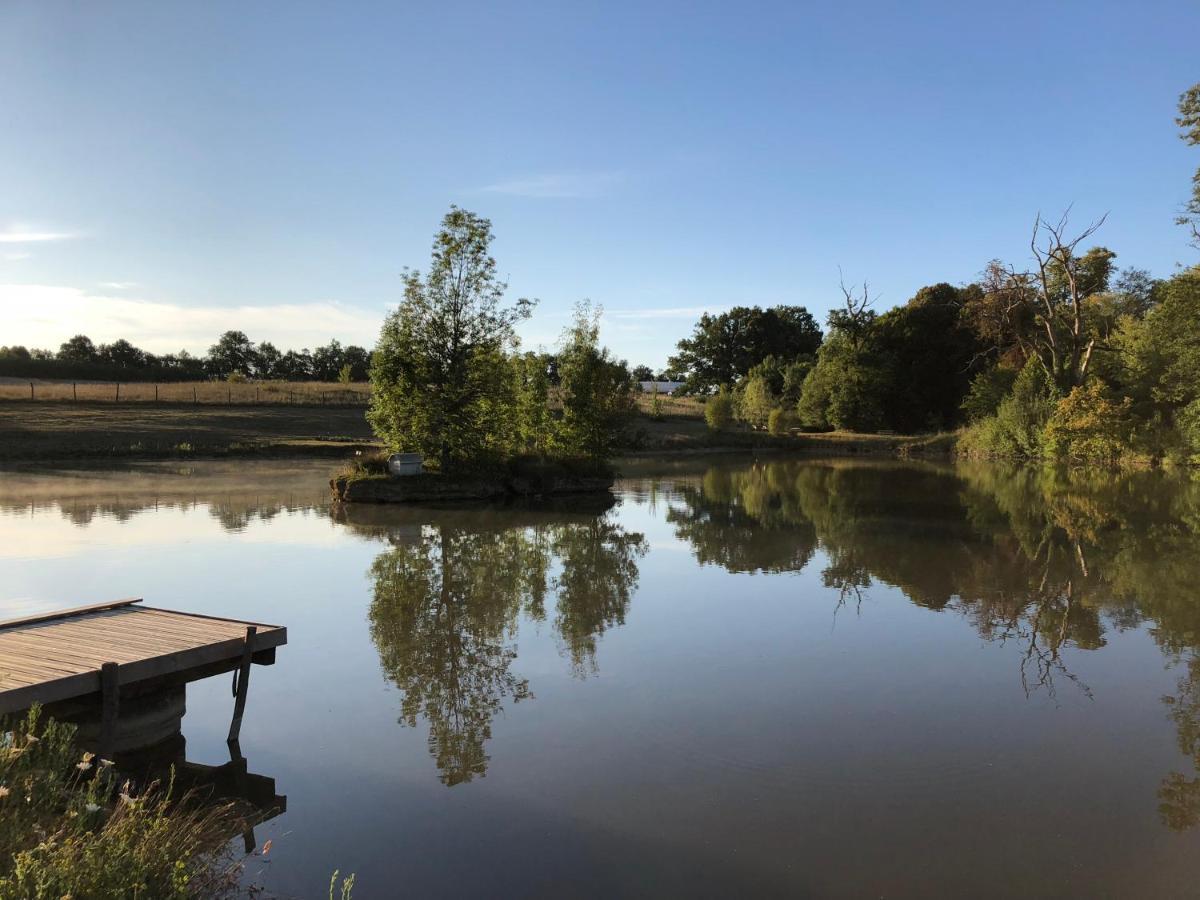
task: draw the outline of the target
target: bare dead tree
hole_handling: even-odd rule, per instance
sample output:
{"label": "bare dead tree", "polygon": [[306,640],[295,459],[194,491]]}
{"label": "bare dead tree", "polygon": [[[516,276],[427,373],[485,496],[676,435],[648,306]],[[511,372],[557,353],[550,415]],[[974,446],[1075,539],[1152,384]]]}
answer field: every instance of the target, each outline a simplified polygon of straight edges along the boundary
{"label": "bare dead tree", "polygon": [[[1073,238],[1066,236],[1070,208],[1055,223],[1044,219],[1039,213],[1035,220],[1030,246],[1038,267],[1035,280],[1040,302],[1037,319],[1044,337],[1043,348],[1048,356],[1050,373],[1056,380],[1065,381],[1071,386],[1082,384],[1086,377],[1097,339],[1088,334],[1085,323],[1084,308],[1085,293],[1080,282],[1080,256],[1075,252],[1080,244],[1089,238],[1104,224],[1106,213]],[[1039,235],[1043,236],[1043,242],[1039,245]]]}

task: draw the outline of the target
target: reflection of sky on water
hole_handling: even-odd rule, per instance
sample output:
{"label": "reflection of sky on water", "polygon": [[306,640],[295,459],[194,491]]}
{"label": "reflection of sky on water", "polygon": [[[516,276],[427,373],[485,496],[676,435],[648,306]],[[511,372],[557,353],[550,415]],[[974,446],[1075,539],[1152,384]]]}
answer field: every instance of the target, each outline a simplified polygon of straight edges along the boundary
{"label": "reflection of sky on water", "polygon": [[[182,507],[169,491],[156,498],[116,476],[100,490],[130,498],[125,505],[69,492],[21,507],[19,478],[0,482],[0,601],[9,613],[137,594],[158,605],[288,624],[290,641],[274,668],[255,670],[242,748],[289,796],[289,813],[259,831],[274,840],[267,886],[301,895],[316,893],[334,868],[357,872],[366,897],[400,885],[413,894],[807,893],[826,895],[1096,894],[1186,896],[1200,872],[1196,830],[1165,828],[1159,793],[1168,774],[1195,775],[1171,711],[1190,708],[1179,683],[1191,654],[1197,568],[1187,511],[1195,489],[1167,483],[1079,484],[1051,490],[1039,482],[917,468],[789,463],[753,468],[732,462],[656,477],[639,474],[603,521],[645,542],[634,569],[594,567],[606,538],[587,539],[595,515],[382,511],[337,521],[325,508],[320,473],[262,470],[275,487],[255,493],[212,479]],[[458,637],[513,650],[505,671],[528,683],[531,699],[489,706],[482,772],[448,789],[443,783],[424,705],[412,726],[399,724],[406,693],[459,683],[414,666],[403,640],[446,640],[448,665],[480,662],[453,651]],[[441,547],[456,536],[471,539],[454,572],[480,567],[451,619],[438,619],[437,577],[381,591],[379,566],[439,565]],[[227,681],[214,679],[188,688],[188,757],[222,762],[230,701]],[[544,616],[492,595],[516,552],[547,564]],[[1039,612],[1062,669],[1051,691],[1021,684],[1030,623]],[[576,570],[591,580],[564,626],[556,589],[571,538]],[[617,570],[634,576],[627,605],[601,603]],[[63,515],[64,507],[110,504],[81,526]],[[400,643],[387,646],[371,628],[380,621]],[[571,638],[588,650],[586,667],[574,663]],[[411,631],[403,615],[429,614]],[[847,583],[862,593],[840,605]],[[1076,542],[1089,572],[1077,571]]]}

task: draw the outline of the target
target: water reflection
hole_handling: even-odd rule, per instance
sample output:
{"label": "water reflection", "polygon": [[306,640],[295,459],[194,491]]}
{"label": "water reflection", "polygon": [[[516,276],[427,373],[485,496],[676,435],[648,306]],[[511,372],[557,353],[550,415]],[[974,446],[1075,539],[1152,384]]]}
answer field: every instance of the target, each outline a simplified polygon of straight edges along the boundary
{"label": "water reflection", "polygon": [[851,597],[859,602],[875,581],[898,587],[912,603],[965,616],[984,640],[1020,645],[1019,677],[1026,692],[1056,692],[1056,680],[1069,682],[1088,695],[1091,690],[1067,667],[1066,649],[1092,651],[1106,646],[1106,634],[1147,624],[1169,661],[1186,665],[1175,696],[1163,698],[1177,727],[1180,751],[1195,764],[1192,776],[1174,773],[1165,779],[1159,796],[1162,820],[1172,828],[1188,828],[1200,821],[1200,609],[1196,589],[1200,567],[1200,483],[1186,475],[1145,471],[1117,473],[962,464],[954,468],[851,461],[772,461],[745,468],[713,468],[679,488],[667,518],[701,563],[720,565],[732,572],[788,572],[805,568],[819,549],[823,555],[822,582],[836,591],[837,606]]}
{"label": "water reflection", "polygon": [[637,561],[647,550],[642,534],[629,533],[605,514],[559,513],[551,510],[461,511],[412,511],[342,508],[335,515],[354,528],[386,538],[390,546],[371,565],[372,598],[368,613],[372,640],[378,650],[383,673],[402,691],[401,722],[414,728],[422,718],[429,727],[428,746],[445,785],[467,782],[486,773],[492,720],[506,704],[533,698],[528,680],[512,670],[517,656],[515,637],[521,616],[543,622],[552,603],[554,630],[574,671],[581,675],[596,671],[597,640],[608,629],[623,623],[638,577]]}

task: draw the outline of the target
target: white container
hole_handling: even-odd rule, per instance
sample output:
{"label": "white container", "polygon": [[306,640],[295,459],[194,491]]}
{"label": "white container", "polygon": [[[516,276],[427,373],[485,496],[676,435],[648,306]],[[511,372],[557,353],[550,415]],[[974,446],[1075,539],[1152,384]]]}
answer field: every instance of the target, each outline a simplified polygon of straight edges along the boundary
{"label": "white container", "polygon": [[423,472],[422,457],[419,453],[397,453],[389,456],[387,463],[389,472],[394,476],[405,476],[421,474]]}

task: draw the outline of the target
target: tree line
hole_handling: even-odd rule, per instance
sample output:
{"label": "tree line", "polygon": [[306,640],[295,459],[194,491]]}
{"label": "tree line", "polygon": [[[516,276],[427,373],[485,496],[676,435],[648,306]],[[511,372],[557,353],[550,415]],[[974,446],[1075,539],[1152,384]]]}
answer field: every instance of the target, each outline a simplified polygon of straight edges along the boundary
{"label": "tree line", "polygon": [[[711,427],[724,428],[737,418],[755,428],[917,432],[965,428],[959,445],[963,452],[1018,457],[1188,459],[1200,454],[1200,266],[1191,266],[1161,280],[1138,268],[1117,269],[1115,251],[1092,242],[1104,217],[1073,233],[1066,215],[1054,221],[1037,215],[1031,231],[1029,266],[991,260],[973,283],[957,286],[943,282],[924,287],[904,304],[881,314],[875,312],[869,286],[841,287],[841,296],[822,333],[804,307],[738,307],[719,315],[704,315],[667,364],[669,373],[683,380],[688,391],[708,397],[706,415]],[[1188,144],[1200,144],[1200,88],[1198,84],[1180,98],[1178,123]],[[1200,171],[1191,197],[1178,221],[1190,228],[1200,249]]]}
{"label": "tree line", "polygon": [[368,376],[371,355],[362,347],[342,344],[335,339],[311,351],[307,349],[281,351],[268,341],[255,344],[242,331],[230,330],[221,335],[204,356],[196,356],[186,351],[157,355],[144,350],[123,339],[97,345],[86,335],[76,335],[60,345],[59,350],[31,349],[18,345],[0,347],[0,374],[20,377],[66,378],[131,381],[182,381],[207,379],[363,382]]}

